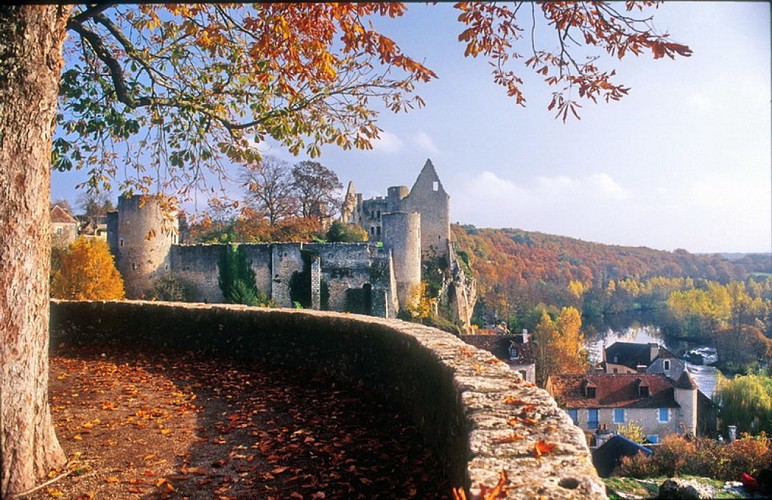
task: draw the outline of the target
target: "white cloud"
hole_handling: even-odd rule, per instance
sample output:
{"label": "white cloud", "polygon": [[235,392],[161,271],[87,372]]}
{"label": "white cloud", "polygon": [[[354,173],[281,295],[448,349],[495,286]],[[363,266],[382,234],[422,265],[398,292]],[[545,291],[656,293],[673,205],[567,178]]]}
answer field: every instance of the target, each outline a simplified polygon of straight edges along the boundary
{"label": "white cloud", "polygon": [[439,150],[430,136],[424,131],[420,131],[413,139],[413,143],[426,152],[434,154],[439,152]]}
{"label": "white cloud", "polygon": [[386,131],[382,131],[379,138],[372,141],[373,150],[377,152],[387,153],[391,154],[400,152],[403,147],[403,141],[396,135]]}
{"label": "white cloud", "polygon": [[585,177],[573,178],[565,176],[543,177],[537,178],[536,185],[532,191],[534,195],[541,199],[554,203],[571,198],[575,199],[596,200],[608,199],[617,200],[624,200],[632,198],[632,193],[624,188],[606,173],[596,173]]}
{"label": "white cloud", "polygon": [[489,171],[485,171],[466,182],[459,188],[462,192],[460,197],[455,195],[453,204],[463,216],[463,220],[482,225],[497,227],[510,226],[525,227],[522,223],[518,226],[518,221],[525,215],[527,219],[526,225],[533,227],[533,221],[542,221],[553,226],[556,220],[567,221],[575,221],[579,218],[586,220],[595,220],[615,210],[608,210],[609,205],[626,203],[633,198],[633,194],[611,178],[608,174],[598,173],[579,178],[565,176],[539,177],[528,185],[520,185],[511,180],[502,178]]}

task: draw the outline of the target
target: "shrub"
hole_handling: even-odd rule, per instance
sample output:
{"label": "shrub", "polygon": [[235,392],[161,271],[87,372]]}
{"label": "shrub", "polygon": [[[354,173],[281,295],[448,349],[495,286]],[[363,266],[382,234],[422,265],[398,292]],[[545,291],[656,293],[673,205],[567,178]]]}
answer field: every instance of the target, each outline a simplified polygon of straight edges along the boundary
{"label": "shrub", "polygon": [[326,234],[326,238],[328,242],[364,242],[368,241],[368,234],[366,230],[357,225],[344,223],[336,221],[330,227]]}
{"label": "shrub", "polygon": [[763,432],[757,436],[750,436],[747,434],[742,434],[740,438],[725,446],[725,458],[727,462],[727,472],[721,477],[717,477],[718,479],[731,480],[738,480],[739,475],[743,472],[747,473],[755,477],[760,470],[772,464],[772,440],[767,434]]}
{"label": "shrub", "polygon": [[637,478],[640,479],[651,477],[660,476],[659,464],[650,457],[641,452],[635,455],[622,457],[620,465],[615,471],[613,475],[617,476]]}
{"label": "shrub", "polygon": [[156,280],[152,287],[146,294],[147,299],[151,300],[166,301],[174,301],[183,302],[190,301],[195,294],[195,285],[179,279],[169,272]]}
{"label": "shrub", "polygon": [[667,436],[659,446],[655,448],[654,454],[648,457],[642,454],[631,457],[624,457],[614,475],[626,477],[642,478],[666,475],[675,476],[684,474],[702,476],[725,481],[738,479],[743,472],[755,477],[761,469],[772,463],[772,440],[763,433],[758,436],[743,435],[732,443],[722,444],[712,439],[703,437],[689,440],[677,435]]}

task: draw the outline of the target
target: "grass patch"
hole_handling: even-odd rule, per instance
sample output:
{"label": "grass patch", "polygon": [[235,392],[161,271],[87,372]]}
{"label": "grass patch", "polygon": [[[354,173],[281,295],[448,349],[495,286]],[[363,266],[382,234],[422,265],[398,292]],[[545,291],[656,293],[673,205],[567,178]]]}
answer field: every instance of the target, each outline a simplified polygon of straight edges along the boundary
{"label": "grass patch", "polygon": [[[652,478],[639,479],[624,477],[616,477],[602,478],[607,488],[607,492],[609,500],[618,500],[634,498],[656,498],[659,491],[659,485],[667,479],[666,475]],[[732,490],[724,490],[724,481],[695,476],[684,475],[679,478],[686,480],[694,480],[702,484],[708,484],[714,488],[714,498],[719,499],[729,499],[748,498],[747,496]]]}

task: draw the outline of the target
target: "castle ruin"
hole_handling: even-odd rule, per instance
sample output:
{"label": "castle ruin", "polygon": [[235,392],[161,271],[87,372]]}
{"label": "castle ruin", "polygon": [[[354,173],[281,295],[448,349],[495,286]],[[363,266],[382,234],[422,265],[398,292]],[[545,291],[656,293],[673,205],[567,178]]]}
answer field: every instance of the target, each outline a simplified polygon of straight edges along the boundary
{"label": "castle ruin", "polygon": [[[411,190],[404,186],[389,187],[387,196],[364,200],[350,182],[341,211],[341,222],[357,224],[367,230],[370,241],[359,243],[285,243],[239,244],[238,249],[245,257],[255,275],[255,286],[277,307],[292,307],[300,304],[305,307],[393,318],[415,298],[415,290],[422,282],[422,267],[427,261],[439,262],[448,279],[443,280],[438,303],[443,304],[446,318],[468,328],[475,299],[473,282],[460,269],[453,253],[449,220],[449,199],[431,162],[427,161]],[[168,276],[189,285],[189,301],[219,303],[226,301],[219,286],[219,265],[228,245],[182,245],[177,242],[178,218],[163,211],[157,198],[150,196],[121,196],[118,201],[118,209],[108,215],[108,243],[124,280],[127,298],[143,298],[156,282]]]}

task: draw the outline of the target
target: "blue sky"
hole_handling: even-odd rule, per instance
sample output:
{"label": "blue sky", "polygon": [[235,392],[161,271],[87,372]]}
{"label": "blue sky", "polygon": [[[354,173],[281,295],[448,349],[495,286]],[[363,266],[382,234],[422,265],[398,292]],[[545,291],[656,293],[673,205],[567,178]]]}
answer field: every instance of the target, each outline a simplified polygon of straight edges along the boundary
{"label": "blue sky", "polygon": [[[382,112],[378,123],[384,133],[372,151],[347,151],[325,146],[320,162],[337,173],[344,185],[351,180],[366,197],[385,194],[389,185],[412,185],[427,158],[431,158],[451,199],[451,220],[480,227],[511,227],[573,237],[589,241],[670,250],[681,248],[694,252],[772,252],[772,146],[770,60],[770,6],[765,2],[667,2],[654,12],[655,26],[693,49],[691,58],[652,60],[650,56],[603,60],[604,67],[617,69],[618,81],[632,88],[621,102],[584,105],[580,121],[561,122],[546,109],[552,90],[538,78],[523,70],[527,108],[519,107],[493,82],[486,61],[463,58],[464,46],[455,40],[461,28],[451,4],[409,4],[407,15],[395,21],[379,21],[379,27],[398,42],[405,52],[434,69],[440,78],[417,88],[427,107],[407,113]],[[52,198],[77,199],[72,187],[82,180],[77,174],[53,174]],[[267,143],[265,151],[293,163],[301,160]]]}

